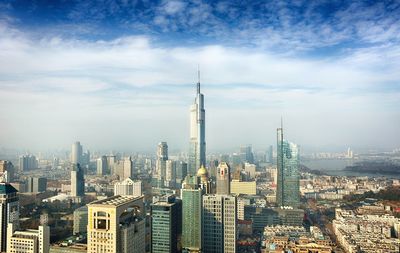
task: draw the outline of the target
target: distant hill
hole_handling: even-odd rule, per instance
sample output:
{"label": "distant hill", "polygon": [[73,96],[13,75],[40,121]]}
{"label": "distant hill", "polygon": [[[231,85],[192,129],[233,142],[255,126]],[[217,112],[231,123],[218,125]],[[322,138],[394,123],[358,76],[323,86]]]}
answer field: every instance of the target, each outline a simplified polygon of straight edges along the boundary
{"label": "distant hill", "polygon": [[391,174],[398,173],[400,172],[400,165],[397,165],[387,161],[361,161],[363,162],[359,162],[352,166],[348,166],[343,170],[348,171],[364,173]]}

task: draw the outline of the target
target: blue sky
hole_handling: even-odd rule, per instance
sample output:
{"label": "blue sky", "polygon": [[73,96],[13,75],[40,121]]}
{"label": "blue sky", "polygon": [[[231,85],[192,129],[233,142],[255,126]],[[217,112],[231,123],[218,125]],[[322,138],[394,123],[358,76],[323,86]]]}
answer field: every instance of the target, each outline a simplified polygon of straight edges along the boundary
{"label": "blue sky", "polygon": [[391,149],[400,145],[400,1],[66,1],[16,1],[0,2],[0,119],[1,123],[0,140],[3,146],[36,149],[66,147],[77,139],[93,149],[152,150],[158,141],[167,140],[172,148],[186,150],[188,139],[188,108],[193,99],[197,65],[201,65],[203,90],[206,96],[208,150],[213,151],[233,148],[245,143],[252,143],[256,149],[262,149],[275,142],[275,130],[281,115],[285,119],[288,138],[308,149],[376,148]]}

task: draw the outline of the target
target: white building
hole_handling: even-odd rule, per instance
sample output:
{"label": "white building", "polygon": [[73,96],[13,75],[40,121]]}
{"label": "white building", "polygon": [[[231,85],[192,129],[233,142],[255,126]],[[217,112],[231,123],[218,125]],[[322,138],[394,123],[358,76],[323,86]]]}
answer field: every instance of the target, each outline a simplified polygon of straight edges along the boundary
{"label": "white building", "polygon": [[117,182],[114,186],[114,195],[129,196],[136,196],[134,197],[142,196],[142,182],[140,181],[135,181],[128,177],[129,178],[127,178],[121,182]]}
{"label": "white building", "polygon": [[10,223],[8,226],[7,239],[7,253],[49,253],[50,243],[50,228],[47,226],[39,226],[38,230],[34,230],[16,231],[14,224]]}

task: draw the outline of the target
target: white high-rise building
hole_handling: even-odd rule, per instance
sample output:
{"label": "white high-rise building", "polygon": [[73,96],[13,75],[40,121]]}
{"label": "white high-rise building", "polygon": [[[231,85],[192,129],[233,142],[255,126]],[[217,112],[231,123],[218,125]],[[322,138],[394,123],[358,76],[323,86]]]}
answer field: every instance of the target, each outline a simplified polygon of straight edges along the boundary
{"label": "white high-rise building", "polygon": [[85,187],[84,174],[83,170],[80,166],[79,164],[72,164],[71,175],[71,196],[76,197],[80,197],[85,195]]}
{"label": "white high-rise building", "polygon": [[79,163],[80,164],[82,163],[82,159],[83,153],[82,146],[78,140],[77,142],[73,143],[72,146],[71,159],[71,163],[75,164]]}
{"label": "white high-rise building", "polygon": [[196,171],[202,166],[200,165],[206,166],[206,153],[205,130],[205,118],[204,99],[204,95],[200,91],[200,71],[199,74],[199,79],[197,85],[197,92],[196,97],[194,102],[190,108],[190,148],[189,152],[188,173],[195,176]]}
{"label": "white high-rise building", "polygon": [[16,230],[16,226],[11,223],[8,225],[7,240],[7,253],[49,253],[50,245],[50,230],[49,226],[41,226],[36,230],[31,229],[27,230],[21,231]]}
{"label": "white high-rise building", "polygon": [[160,142],[157,147],[157,151],[156,170],[158,178],[160,184],[164,184],[164,183],[166,176],[166,162],[168,159],[168,147],[167,142]]}
{"label": "white high-rise building", "polygon": [[166,163],[166,170],[165,185],[169,187],[175,187],[176,179],[176,163],[172,160],[167,160]]}
{"label": "white high-rise building", "polygon": [[17,191],[13,186],[8,183],[0,183],[0,252],[7,252],[7,234],[8,230],[7,228],[10,223],[14,224],[14,225],[18,226],[19,222],[19,201]]}
{"label": "white high-rise building", "polygon": [[92,202],[88,206],[87,248],[87,253],[108,253],[112,252],[125,253],[134,252],[141,253],[145,253],[145,213],[143,197],[119,196],[114,196],[109,198]]}
{"label": "white high-rise building", "polygon": [[123,162],[123,178],[125,178],[132,177],[133,175],[133,163],[131,157],[125,157],[124,161]]}
{"label": "white high-rise building", "polygon": [[97,175],[101,175],[100,176],[107,174],[107,157],[105,156],[101,156],[101,157],[97,159]]}
{"label": "white high-rise building", "polygon": [[139,197],[137,196],[142,196],[142,182],[140,181],[135,181],[130,178],[127,178],[121,182],[117,182],[114,186],[114,195],[130,196]]}
{"label": "white high-rise building", "polygon": [[203,223],[202,227],[203,249],[203,253],[236,253],[237,227],[237,201],[236,197],[227,195],[205,195],[203,198]]}

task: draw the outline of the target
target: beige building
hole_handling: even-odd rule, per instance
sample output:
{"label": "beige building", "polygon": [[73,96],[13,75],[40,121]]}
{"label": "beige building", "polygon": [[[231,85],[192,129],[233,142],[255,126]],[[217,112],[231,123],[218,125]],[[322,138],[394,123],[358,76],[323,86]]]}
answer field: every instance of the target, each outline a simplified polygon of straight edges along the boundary
{"label": "beige building", "polygon": [[50,243],[50,228],[47,226],[39,226],[38,230],[15,231],[15,225],[11,223],[8,224],[7,243],[7,253],[49,253]]}
{"label": "beige building", "polygon": [[140,181],[135,181],[128,177],[124,180],[120,182],[115,183],[114,188],[114,195],[132,196],[137,197],[142,195],[142,182]]}
{"label": "beige building", "polygon": [[232,180],[230,184],[231,192],[231,194],[239,194],[256,195],[256,181],[246,181]]}
{"label": "beige building", "polygon": [[116,252],[120,253],[135,252],[140,253],[145,252],[145,213],[143,199],[143,197],[122,196],[118,195],[103,200],[99,200],[88,204],[88,224],[87,231],[88,253],[105,253]]}

